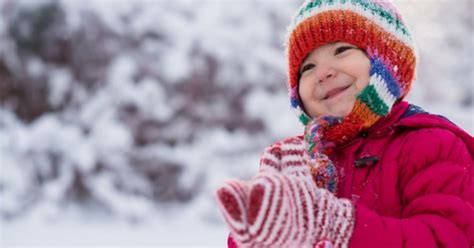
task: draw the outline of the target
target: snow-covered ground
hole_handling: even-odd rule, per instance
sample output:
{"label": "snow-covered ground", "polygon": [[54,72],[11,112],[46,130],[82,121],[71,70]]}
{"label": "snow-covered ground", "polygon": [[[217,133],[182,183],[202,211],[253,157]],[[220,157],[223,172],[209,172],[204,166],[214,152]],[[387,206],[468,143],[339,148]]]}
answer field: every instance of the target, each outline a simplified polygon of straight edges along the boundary
{"label": "snow-covered ground", "polygon": [[61,214],[55,221],[41,219],[37,220],[30,218],[19,220],[4,226],[2,233],[2,247],[88,247],[92,246],[99,247],[223,247],[226,243],[227,231],[224,226],[217,223],[213,224],[203,224],[203,220],[189,211],[184,216],[180,213],[170,213],[165,217],[163,213],[150,216],[144,221],[139,223],[134,223],[126,220],[108,219],[97,217],[84,220],[84,216],[78,215]]}
{"label": "snow-covered ground", "polygon": [[[149,1],[132,1],[118,0],[86,1],[62,0],[62,5],[67,15],[67,27],[72,30],[82,26],[84,9],[97,13],[102,23],[120,37],[138,37],[142,34],[157,32],[166,34],[165,45],[151,41],[143,42],[137,50],[112,50],[118,53],[112,60],[104,80],[104,87],[89,95],[76,88],[70,71],[33,60],[27,63],[28,70],[32,75],[46,71],[50,76],[51,93],[47,97],[53,105],[62,103],[69,88],[73,88],[79,104],[61,114],[46,113],[27,125],[5,107],[0,107],[0,210],[4,213],[23,213],[13,218],[2,216],[0,220],[0,247],[225,247],[227,231],[216,208],[213,192],[222,181],[229,177],[249,178],[256,172],[260,152],[269,142],[291,135],[299,134],[301,128],[289,107],[285,85],[285,64],[283,42],[285,28],[297,6],[293,1],[219,1],[215,0]],[[242,107],[245,115],[262,121],[265,130],[258,134],[215,128],[199,131],[191,143],[172,146],[158,144],[133,151],[152,159],[162,159],[186,166],[178,182],[186,190],[199,185],[198,195],[183,203],[153,204],[147,197],[153,187],[142,181],[127,166],[126,157],[133,148],[132,132],[118,117],[118,105],[130,102],[153,120],[166,121],[172,117],[184,99],[166,96],[166,88],[163,82],[172,83],[191,77],[194,68],[199,68],[206,60],[190,58],[197,48],[205,55],[211,55],[220,67],[215,76],[217,82],[230,83],[229,92],[259,81],[264,86],[254,88],[244,96]],[[474,135],[474,107],[465,97],[474,95],[472,30],[463,26],[466,21],[472,23],[473,4],[466,0],[453,4],[449,1],[414,1],[398,0],[397,2],[413,30],[421,55],[418,79],[408,100],[430,112],[443,115]],[[78,206],[62,200],[76,170],[89,176],[85,181],[95,197],[99,198],[108,207]],[[0,55],[8,57],[10,64],[19,64],[11,54],[11,44],[1,40],[6,29],[0,18]],[[134,75],[144,63],[160,73],[158,78],[145,78],[135,82]],[[38,188],[30,181],[36,173],[46,177],[59,172],[57,179],[48,181]],[[218,102],[198,114],[229,116]],[[52,152],[58,155],[64,169],[55,173],[47,155]],[[175,123],[170,136],[191,132],[186,122]],[[92,173],[98,161],[104,161],[113,165],[112,172]],[[21,4],[32,8],[50,0],[22,0]],[[127,190],[136,191],[141,194],[123,194],[115,187],[121,182]],[[85,125],[90,129],[86,135],[82,129]],[[30,209],[29,201],[36,203]]]}

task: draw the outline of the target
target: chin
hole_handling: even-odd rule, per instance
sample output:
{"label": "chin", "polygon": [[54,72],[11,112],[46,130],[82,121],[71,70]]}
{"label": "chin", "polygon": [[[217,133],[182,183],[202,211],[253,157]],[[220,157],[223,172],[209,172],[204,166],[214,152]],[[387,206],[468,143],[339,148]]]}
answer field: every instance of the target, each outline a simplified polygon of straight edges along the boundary
{"label": "chin", "polygon": [[351,112],[352,108],[352,106],[344,106],[344,107],[336,109],[327,114],[337,117],[345,117]]}

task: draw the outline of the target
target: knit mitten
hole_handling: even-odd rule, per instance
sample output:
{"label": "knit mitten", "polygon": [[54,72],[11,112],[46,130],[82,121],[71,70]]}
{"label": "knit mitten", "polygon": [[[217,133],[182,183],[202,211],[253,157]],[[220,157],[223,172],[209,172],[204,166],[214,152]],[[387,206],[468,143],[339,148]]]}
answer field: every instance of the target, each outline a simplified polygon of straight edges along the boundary
{"label": "knit mitten", "polygon": [[333,194],[324,189],[317,188],[312,180],[309,170],[296,170],[289,174],[270,172],[261,172],[248,183],[240,181],[230,181],[217,190],[217,197],[221,211],[231,231],[232,236],[240,247],[313,247],[323,241],[328,241],[336,247],[347,247],[353,228],[353,206],[349,200],[335,198]]}

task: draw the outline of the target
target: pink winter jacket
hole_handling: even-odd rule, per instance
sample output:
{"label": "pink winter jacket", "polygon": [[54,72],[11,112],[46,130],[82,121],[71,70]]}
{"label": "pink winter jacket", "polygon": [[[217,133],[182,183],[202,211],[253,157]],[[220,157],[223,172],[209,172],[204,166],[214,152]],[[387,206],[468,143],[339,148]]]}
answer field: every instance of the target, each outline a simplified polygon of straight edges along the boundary
{"label": "pink winter jacket", "polygon": [[[338,148],[331,158],[338,169],[339,181],[337,194],[338,198],[347,198],[353,201],[356,211],[355,225],[349,246],[365,248],[376,247],[474,247],[474,138],[444,118],[423,112],[419,109],[404,102],[395,104],[390,114],[366,131],[362,132],[358,138]],[[228,247],[237,247],[229,235]],[[303,139],[302,135],[297,137]]]}

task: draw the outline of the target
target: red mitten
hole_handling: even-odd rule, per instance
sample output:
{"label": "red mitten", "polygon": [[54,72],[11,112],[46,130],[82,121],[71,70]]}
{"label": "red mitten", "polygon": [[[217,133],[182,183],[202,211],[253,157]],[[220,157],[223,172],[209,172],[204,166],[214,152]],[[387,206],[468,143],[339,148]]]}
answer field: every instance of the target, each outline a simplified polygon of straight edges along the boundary
{"label": "red mitten", "polygon": [[247,218],[248,210],[248,205],[249,187],[247,183],[237,180],[227,180],[224,185],[217,190],[217,194],[218,204],[235,242],[239,244],[248,244],[252,242],[249,234]]}
{"label": "red mitten", "polygon": [[308,169],[304,172],[303,167],[289,174],[266,172],[259,173],[249,184],[239,181],[230,181],[218,190],[217,195],[220,208],[235,240],[241,247],[312,247],[322,240],[327,240],[333,243],[335,247],[343,247],[347,246],[353,227],[353,206],[349,200],[338,199],[331,193],[324,189],[317,188],[312,179]]}

